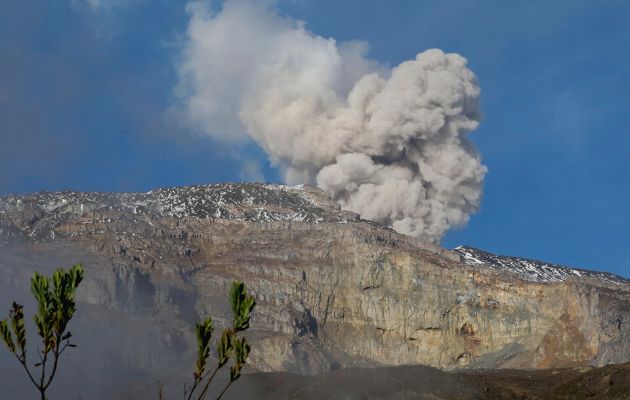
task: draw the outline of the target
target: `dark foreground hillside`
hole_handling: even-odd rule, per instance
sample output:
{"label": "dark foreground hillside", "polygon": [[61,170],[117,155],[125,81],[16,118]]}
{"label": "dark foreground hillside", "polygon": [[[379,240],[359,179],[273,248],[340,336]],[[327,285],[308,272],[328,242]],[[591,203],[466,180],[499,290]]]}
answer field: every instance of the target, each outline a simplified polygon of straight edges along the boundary
{"label": "dark foreground hillside", "polygon": [[596,368],[583,368],[552,370],[484,370],[450,373],[423,366],[410,366],[375,368],[349,368],[312,376],[303,376],[279,372],[247,375],[229,394],[228,399],[300,399],[306,400],[325,399],[366,400],[375,399],[478,400],[578,400],[587,399],[630,400],[630,363]]}

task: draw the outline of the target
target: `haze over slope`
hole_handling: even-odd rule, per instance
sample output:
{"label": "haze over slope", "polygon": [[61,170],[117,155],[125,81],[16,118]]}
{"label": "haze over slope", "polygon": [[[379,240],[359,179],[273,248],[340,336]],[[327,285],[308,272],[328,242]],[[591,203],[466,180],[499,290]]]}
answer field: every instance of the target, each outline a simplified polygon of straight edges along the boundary
{"label": "haze over slope", "polygon": [[[154,339],[130,350],[129,366],[149,369],[172,364],[185,354],[186,343],[180,341],[195,320],[208,314],[227,320],[224,294],[233,278],[245,280],[259,302],[252,323],[252,366],[260,371],[286,371],[314,373],[351,365],[424,364],[444,368],[542,368],[627,362],[630,356],[630,282],[619,277],[516,258],[496,256],[466,247],[450,251],[359,218],[356,214],[342,210],[317,187],[249,184],[220,184],[160,189],[145,193],[94,193],[62,192],[0,197],[0,243],[15,241],[26,262],[33,257],[59,253],[88,267],[82,300],[90,307],[112,310],[123,316],[136,309],[133,320],[159,325]],[[173,360],[149,361],[142,351],[147,345],[172,349]],[[19,263],[5,265],[6,284],[18,281]]]}

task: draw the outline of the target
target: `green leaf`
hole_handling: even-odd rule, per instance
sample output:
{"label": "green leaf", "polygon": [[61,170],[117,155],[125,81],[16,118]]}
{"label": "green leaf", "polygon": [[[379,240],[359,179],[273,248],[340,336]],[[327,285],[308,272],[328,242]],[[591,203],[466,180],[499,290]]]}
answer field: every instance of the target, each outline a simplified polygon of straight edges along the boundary
{"label": "green leaf", "polygon": [[195,329],[198,347],[198,356],[196,364],[195,377],[201,377],[205,370],[210,350],[210,342],[213,332],[212,320],[209,316],[206,320],[196,324]]}
{"label": "green leaf", "polygon": [[247,343],[245,338],[239,338],[234,335],[232,338],[232,344],[233,352],[235,357],[234,364],[230,370],[230,378],[232,382],[239,378],[241,375],[241,371],[247,360],[250,351],[250,347]]}
{"label": "green leaf", "polygon": [[42,339],[44,343],[45,351],[47,351],[50,343],[52,333],[51,320],[50,314],[53,310],[50,290],[49,279],[38,273],[36,271],[31,279],[31,290],[38,304],[38,311],[36,315],[34,315],[33,319],[37,328],[38,334]]}
{"label": "green leaf", "polygon": [[52,280],[53,284],[52,296],[51,300],[53,317],[51,322],[55,335],[60,336],[64,332],[70,320],[73,316],[76,310],[75,296],[77,287],[83,278],[83,269],[81,265],[77,264],[67,271],[62,268],[57,269],[53,274]]}
{"label": "green leaf", "polygon": [[250,315],[255,305],[255,299],[251,296],[247,295],[247,290],[244,283],[240,281],[234,281],[230,290],[230,301],[233,314],[233,329],[237,332],[249,329]]}
{"label": "green leaf", "polygon": [[229,359],[231,355],[232,349],[232,345],[231,340],[232,332],[227,329],[223,331],[221,338],[217,344],[218,364],[219,368],[226,364]]}
{"label": "green leaf", "polygon": [[231,382],[233,382],[237,380],[241,375],[241,372],[242,366],[236,365],[232,366],[230,369],[230,378]]}
{"label": "green leaf", "polygon": [[10,352],[15,353],[16,347],[11,333],[9,329],[9,326],[7,320],[4,320],[0,321],[0,334],[2,337],[3,341]]}
{"label": "green leaf", "polygon": [[22,354],[25,354],[26,342],[25,324],[24,319],[23,306],[13,302],[11,311],[10,312],[10,316],[12,327],[16,337],[17,346]]}
{"label": "green leaf", "polygon": [[244,365],[248,357],[250,351],[250,347],[247,343],[245,338],[240,338],[234,337],[232,341],[232,346],[234,350],[236,364]]}

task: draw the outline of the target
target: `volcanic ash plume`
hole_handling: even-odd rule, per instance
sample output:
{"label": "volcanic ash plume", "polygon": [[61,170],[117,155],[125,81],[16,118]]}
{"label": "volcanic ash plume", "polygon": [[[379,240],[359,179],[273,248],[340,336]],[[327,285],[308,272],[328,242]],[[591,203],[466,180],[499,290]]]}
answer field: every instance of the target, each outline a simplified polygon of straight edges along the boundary
{"label": "volcanic ash plume", "polygon": [[360,213],[362,217],[390,225],[398,232],[437,242],[450,227],[463,225],[480,204],[483,180],[487,170],[465,135],[477,127],[480,117],[478,106],[479,89],[475,75],[469,70],[463,57],[433,49],[418,54],[416,58],[389,69],[366,58],[367,44],[363,42],[338,43],[306,31],[303,23],[279,16],[252,1],[227,1],[220,13],[214,15],[197,2],[188,4],[191,15],[186,46],[178,68],[180,80],[177,90],[181,111],[190,124],[205,133],[227,140],[240,141],[245,133],[264,149],[273,163],[281,168],[288,183],[314,183],[326,191],[346,209]]}

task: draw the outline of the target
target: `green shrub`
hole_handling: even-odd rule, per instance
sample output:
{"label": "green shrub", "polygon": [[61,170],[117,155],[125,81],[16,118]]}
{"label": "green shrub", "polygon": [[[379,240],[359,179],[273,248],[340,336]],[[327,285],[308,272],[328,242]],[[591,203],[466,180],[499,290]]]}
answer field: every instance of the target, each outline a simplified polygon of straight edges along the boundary
{"label": "green shrub", "polygon": [[241,371],[247,360],[250,351],[250,347],[245,338],[238,335],[249,328],[250,315],[255,305],[254,296],[248,295],[244,282],[236,281],[232,285],[229,295],[233,315],[232,326],[223,330],[220,339],[216,342],[217,360],[215,367],[209,371],[207,364],[210,352],[211,338],[213,334],[213,324],[210,316],[196,325],[195,330],[197,341],[197,358],[193,375],[193,382],[190,388],[185,390],[184,396],[186,400],[202,400],[206,398],[210,386],[218,371],[227,364],[229,360],[233,360],[229,375],[230,379],[216,399],[219,400],[229,388],[241,375]]}
{"label": "green shrub", "polygon": [[[39,392],[42,400],[46,400],[46,392],[53,380],[57,371],[60,357],[67,348],[76,347],[70,340],[73,335],[66,329],[76,310],[75,296],[77,287],[83,279],[84,269],[79,263],[68,270],[61,268],[55,271],[50,279],[36,272],[31,279],[31,290],[37,303],[37,313],[32,317],[43,345],[37,352],[39,361],[34,364],[32,369],[27,358],[26,335],[23,306],[14,302],[7,319],[0,321],[0,335],[9,352],[14,355],[25,371],[29,379]],[[232,326],[223,330],[220,339],[216,342],[217,362],[214,368],[209,369],[208,362],[210,355],[211,341],[214,330],[212,319],[209,317],[195,325],[195,331],[197,342],[197,355],[192,385],[183,392],[185,400],[204,400],[216,375],[231,359],[229,380],[216,399],[221,398],[235,381],[239,379],[242,369],[246,363],[250,350],[249,344],[240,334],[249,328],[250,316],[255,304],[254,296],[248,295],[244,282],[236,281],[231,286],[229,297],[233,315]],[[159,385],[159,398],[162,399],[162,385]]]}
{"label": "green shrub", "polygon": [[[0,334],[5,345],[23,367],[30,380],[39,392],[42,400],[46,400],[46,391],[50,386],[56,374],[60,357],[68,347],[77,347],[69,341],[73,335],[66,329],[76,310],[75,296],[77,288],[83,278],[83,267],[79,264],[66,271],[62,268],[55,271],[51,279],[36,272],[31,279],[31,290],[37,303],[37,313],[32,317],[37,329],[37,333],[43,342],[41,348],[37,352],[38,360],[31,368],[27,359],[25,323],[24,319],[23,306],[13,302],[8,319],[0,321]],[[38,374],[34,374],[37,369],[41,370]]]}

